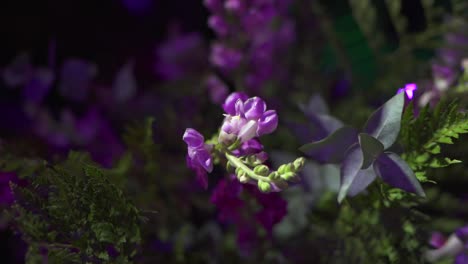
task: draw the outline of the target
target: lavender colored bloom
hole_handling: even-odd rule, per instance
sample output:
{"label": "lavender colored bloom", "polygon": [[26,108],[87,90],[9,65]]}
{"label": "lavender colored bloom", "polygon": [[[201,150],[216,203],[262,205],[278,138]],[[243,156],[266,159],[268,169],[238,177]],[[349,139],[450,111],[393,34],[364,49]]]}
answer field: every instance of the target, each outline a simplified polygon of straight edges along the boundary
{"label": "lavender colored bloom", "polygon": [[227,114],[232,115],[236,115],[236,111],[235,106],[237,101],[239,100],[242,102],[247,100],[248,98],[247,94],[246,94],[242,92],[233,92],[235,93],[231,93],[226,99],[222,107]]}
{"label": "lavender colored bloom", "polygon": [[250,119],[257,119],[261,118],[266,110],[266,104],[261,98],[257,97],[253,97],[245,101],[243,110],[244,112],[242,113],[245,118]]}
{"label": "lavender colored bloom", "polygon": [[458,238],[461,239],[468,247],[468,226],[464,226],[464,227],[457,229],[455,233]]}
{"label": "lavender colored bloom", "polygon": [[212,47],[210,58],[210,62],[214,65],[218,67],[225,72],[229,72],[235,69],[240,65],[242,58],[242,54],[237,50],[230,48],[224,46],[224,45],[218,43],[214,43]]}
{"label": "lavender colored bloom", "polygon": [[267,110],[262,116],[259,120],[257,133],[259,136],[262,135],[271,133],[276,130],[276,129],[278,125],[278,117],[275,110]]}
{"label": "lavender colored bloom", "polygon": [[254,97],[246,100],[245,102],[240,98],[241,94],[233,94],[227,98],[225,103],[223,106],[226,112],[236,115],[227,115],[221,128],[221,132],[219,137],[219,141],[228,144],[237,138],[242,142],[245,142],[255,137],[261,136],[265,134],[271,133],[277,128],[278,122],[276,111],[272,110],[266,111],[266,105],[264,101],[258,97]]}
{"label": "lavender colored bloom", "polygon": [[204,137],[197,131],[191,128],[187,128],[183,136],[183,139],[186,143],[188,147],[187,165],[196,172],[199,183],[206,189],[208,185],[208,180],[205,172],[211,172],[213,169],[213,163],[212,158],[210,153],[211,149],[209,145],[204,143]]}
{"label": "lavender colored bloom", "polygon": [[226,36],[229,32],[229,27],[228,25],[221,16],[215,15],[211,16],[210,16],[208,20],[208,26],[212,29],[220,36]]}

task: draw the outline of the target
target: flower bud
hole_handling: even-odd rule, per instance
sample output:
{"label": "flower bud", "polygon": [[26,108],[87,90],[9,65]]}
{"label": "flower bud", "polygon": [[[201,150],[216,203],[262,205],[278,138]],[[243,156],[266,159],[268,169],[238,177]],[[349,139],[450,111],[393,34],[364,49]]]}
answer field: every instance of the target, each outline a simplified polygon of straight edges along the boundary
{"label": "flower bud", "polygon": [[272,180],[279,180],[280,178],[280,174],[277,172],[273,172],[269,174],[268,178]]}
{"label": "flower bud", "polygon": [[282,164],[278,169],[277,171],[279,174],[283,174],[287,172],[286,169],[286,164]]}
{"label": "flower bud", "polygon": [[238,178],[241,183],[248,183],[250,179],[249,178],[245,173],[243,175]]}
{"label": "flower bud", "polygon": [[293,163],[294,171],[296,171],[296,172],[301,170],[304,166],[305,165],[305,161],[306,161],[304,157],[299,157],[301,158],[297,158]]}
{"label": "flower bud", "polygon": [[247,119],[253,119],[257,120],[257,119],[261,118],[266,110],[266,104],[261,98],[257,97],[253,97],[244,102],[244,114]]}
{"label": "flower bud", "polygon": [[295,182],[299,181],[299,178],[297,174],[293,172],[286,172],[285,174],[281,174],[280,177],[285,180],[288,181]]}
{"label": "flower bud", "polygon": [[270,183],[263,181],[259,180],[257,184],[258,184],[258,187],[261,192],[267,193],[271,191],[271,188]]}
{"label": "flower bud", "polygon": [[233,92],[235,93],[231,93],[226,99],[222,107],[227,114],[232,115],[236,115],[236,113],[235,106],[237,101],[239,100],[242,102],[246,100],[247,100],[248,96],[245,93],[241,92]]}
{"label": "flower bud", "polygon": [[239,167],[238,166],[235,170],[235,174],[239,177],[240,174],[241,176],[241,173],[245,172]]}
{"label": "flower bud", "polygon": [[262,176],[267,176],[270,171],[268,167],[265,165],[259,165],[255,167],[254,170],[255,173]]}

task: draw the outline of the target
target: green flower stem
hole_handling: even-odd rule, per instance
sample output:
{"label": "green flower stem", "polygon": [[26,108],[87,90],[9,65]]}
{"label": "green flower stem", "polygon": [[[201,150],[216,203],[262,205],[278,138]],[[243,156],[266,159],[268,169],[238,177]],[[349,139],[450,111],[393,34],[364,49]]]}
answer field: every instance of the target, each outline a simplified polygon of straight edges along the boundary
{"label": "green flower stem", "polygon": [[225,153],[226,158],[232,163],[235,167],[240,168],[244,171],[245,171],[248,176],[253,179],[261,181],[270,182],[272,181],[267,177],[258,175],[248,167],[238,158],[228,153]]}

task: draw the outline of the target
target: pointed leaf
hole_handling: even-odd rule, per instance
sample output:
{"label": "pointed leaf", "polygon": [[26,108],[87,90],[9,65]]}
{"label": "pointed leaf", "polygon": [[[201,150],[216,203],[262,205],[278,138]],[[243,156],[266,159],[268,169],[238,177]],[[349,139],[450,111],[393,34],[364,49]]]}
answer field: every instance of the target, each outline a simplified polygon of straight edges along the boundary
{"label": "pointed leaf", "polygon": [[374,112],[368,120],[364,128],[364,132],[365,132],[377,139],[383,144],[386,149],[392,145],[396,140],[400,130],[401,120],[404,104],[404,93],[399,93],[393,97],[378,109]]}
{"label": "pointed leaf", "polygon": [[362,164],[364,159],[362,151],[359,144],[355,144],[347,151],[345,157],[341,166],[341,179],[340,188],[338,196],[338,202],[342,203],[342,201],[347,195],[350,188],[361,170]]}
{"label": "pointed leaf", "polygon": [[356,177],[349,188],[347,194],[349,196],[354,196],[365,190],[376,178],[377,177],[373,168],[374,167],[369,167],[369,168],[362,170],[360,170],[356,176]]}
{"label": "pointed leaf", "polygon": [[340,163],[343,158],[346,151],[353,143],[357,142],[357,132],[354,128],[345,126],[337,130],[325,139],[307,144],[298,149],[303,152],[312,158],[322,163]]}
{"label": "pointed leaf", "polygon": [[379,156],[374,164],[374,168],[377,175],[381,177],[383,181],[394,187],[402,189],[409,192],[415,193],[421,196],[425,197],[424,191],[420,183],[416,177],[414,173],[405,161],[398,156],[397,154],[388,152],[390,153],[383,153]]}
{"label": "pointed leaf", "polygon": [[374,161],[384,150],[384,148],[383,144],[373,137],[365,133],[360,133],[359,136],[359,143],[363,152],[364,160],[362,169],[367,169]]}

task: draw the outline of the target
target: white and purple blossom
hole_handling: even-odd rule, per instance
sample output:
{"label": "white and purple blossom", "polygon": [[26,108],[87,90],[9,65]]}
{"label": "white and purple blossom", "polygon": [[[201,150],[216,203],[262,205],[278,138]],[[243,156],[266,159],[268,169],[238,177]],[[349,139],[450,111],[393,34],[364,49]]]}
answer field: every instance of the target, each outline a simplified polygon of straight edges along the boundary
{"label": "white and purple blossom", "polygon": [[271,133],[277,128],[278,122],[278,118],[275,110],[268,110],[265,102],[260,97],[253,97],[243,101],[244,94],[238,93],[233,93],[228,97],[223,105],[223,107],[227,113],[226,117],[223,123],[219,137],[219,141],[223,143],[232,143],[235,139],[239,139],[242,144],[256,137]]}

